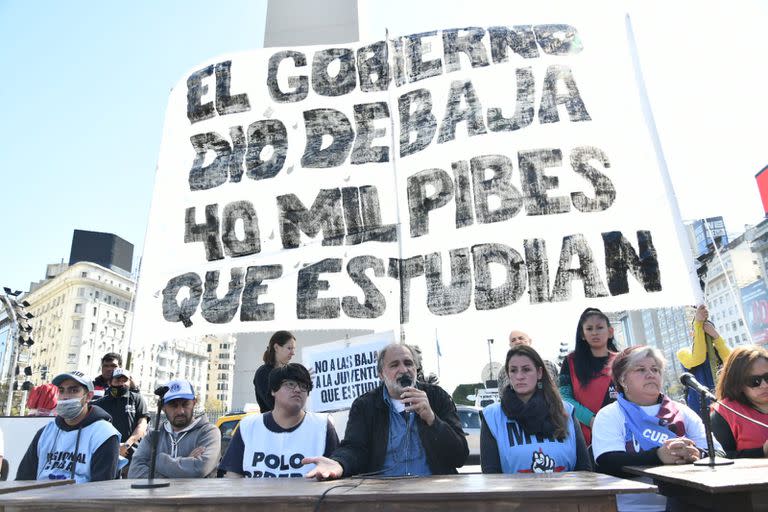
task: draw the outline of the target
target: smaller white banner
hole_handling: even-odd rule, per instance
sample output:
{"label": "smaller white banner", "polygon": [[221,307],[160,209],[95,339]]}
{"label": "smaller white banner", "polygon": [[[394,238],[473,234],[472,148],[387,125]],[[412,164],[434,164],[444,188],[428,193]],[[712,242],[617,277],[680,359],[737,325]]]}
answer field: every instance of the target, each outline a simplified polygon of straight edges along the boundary
{"label": "smaller white banner", "polygon": [[393,331],[387,331],[304,348],[302,352],[302,359],[306,367],[312,371],[314,387],[309,398],[309,410],[316,412],[328,412],[349,409],[355,398],[376,387],[379,383],[377,361],[379,350],[396,341]]}

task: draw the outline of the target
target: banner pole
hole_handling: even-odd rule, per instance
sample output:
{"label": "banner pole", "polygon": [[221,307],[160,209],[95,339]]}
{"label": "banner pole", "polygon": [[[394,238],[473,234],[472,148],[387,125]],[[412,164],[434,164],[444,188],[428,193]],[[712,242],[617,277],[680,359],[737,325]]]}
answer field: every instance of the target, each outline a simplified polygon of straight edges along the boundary
{"label": "banner pole", "polygon": [[[402,271],[403,249],[402,226],[400,214],[400,205],[398,187],[398,175],[396,150],[394,133],[395,127],[393,116],[391,114],[393,111],[392,92],[390,87],[395,87],[394,80],[387,89],[387,104],[390,111],[389,119],[390,125],[390,151],[395,194],[396,220],[396,226],[399,264],[398,271],[398,281],[400,292],[400,301],[398,311],[399,316],[398,318],[400,342],[401,344],[405,343],[406,336],[404,326],[402,319],[403,303],[404,305]],[[394,66],[390,59],[390,41],[388,28],[385,28],[385,36],[387,55],[387,66]]]}
{"label": "banner pole", "polygon": [[641,105],[646,124],[656,155],[657,161],[668,202],[672,211],[673,223],[686,263],[690,284],[698,304],[702,304],[704,300],[703,294],[694,262],[694,256],[685,232],[681,214],[664,155],[662,146],[651,107],[643,76],[629,12],[625,16],[628,45],[635,73],[635,78]]}

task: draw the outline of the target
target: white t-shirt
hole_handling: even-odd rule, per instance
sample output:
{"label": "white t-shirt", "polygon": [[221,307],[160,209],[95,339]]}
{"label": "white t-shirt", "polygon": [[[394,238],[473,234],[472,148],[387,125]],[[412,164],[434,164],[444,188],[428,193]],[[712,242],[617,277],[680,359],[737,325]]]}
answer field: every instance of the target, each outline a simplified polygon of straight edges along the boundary
{"label": "white t-shirt", "polygon": [[[624,415],[617,401],[602,408],[595,417],[592,429],[592,448],[595,460],[604,453],[621,451],[626,452],[626,432]],[[657,511],[664,510],[666,506],[666,498],[658,494],[621,494],[617,495],[617,507],[620,512],[633,511]],[[692,440],[699,448],[706,449],[707,444],[704,424],[696,413],[684,404],[674,402],[682,414],[686,433],[685,437]],[[645,413],[651,416],[656,416],[662,404],[655,404],[648,406],[639,406]],[[636,480],[652,484],[652,478],[637,478]],[[722,449],[720,443],[714,438],[715,449]]]}
{"label": "white t-shirt", "polygon": [[4,457],[4,439],[2,430],[0,428],[0,457]]}

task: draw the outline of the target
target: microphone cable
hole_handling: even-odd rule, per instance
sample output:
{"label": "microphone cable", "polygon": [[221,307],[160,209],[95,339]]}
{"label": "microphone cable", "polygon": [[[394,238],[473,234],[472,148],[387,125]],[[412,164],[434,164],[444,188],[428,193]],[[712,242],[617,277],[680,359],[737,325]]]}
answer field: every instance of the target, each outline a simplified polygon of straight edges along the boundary
{"label": "microphone cable", "polygon": [[318,499],[313,510],[315,512],[319,512],[321,506],[327,494],[331,491],[335,489],[342,488],[350,488],[350,490],[356,488],[362,484],[365,479],[363,478],[358,482],[354,484],[348,483],[335,485],[330,487],[323,492]]}
{"label": "microphone cable", "polygon": [[738,416],[751,422],[758,425],[768,429],[768,424],[759,421],[749,417],[737,411],[717,399],[715,402],[716,403],[722,406]]}

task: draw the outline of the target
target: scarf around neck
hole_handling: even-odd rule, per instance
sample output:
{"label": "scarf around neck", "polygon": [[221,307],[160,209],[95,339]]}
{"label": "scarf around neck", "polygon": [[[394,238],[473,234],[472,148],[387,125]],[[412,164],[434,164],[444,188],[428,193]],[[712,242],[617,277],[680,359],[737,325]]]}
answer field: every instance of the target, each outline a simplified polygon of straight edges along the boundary
{"label": "scarf around neck", "polygon": [[668,439],[686,435],[683,415],[672,400],[665,395],[661,395],[661,405],[658,413],[654,416],[649,415],[638,405],[626,399],[624,393],[619,393],[617,401],[623,413],[625,420],[625,427],[627,431],[627,449],[631,452],[651,450],[660,446]]}
{"label": "scarf around neck", "polygon": [[528,434],[542,434],[549,435],[553,433],[555,428],[549,416],[549,408],[542,391],[537,389],[527,403],[520,400],[511,387],[512,386],[506,386],[501,399],[501,407],[506,416],[510,419],[519,423]]}

